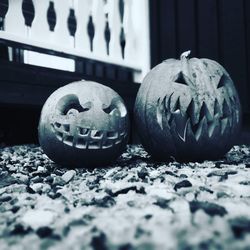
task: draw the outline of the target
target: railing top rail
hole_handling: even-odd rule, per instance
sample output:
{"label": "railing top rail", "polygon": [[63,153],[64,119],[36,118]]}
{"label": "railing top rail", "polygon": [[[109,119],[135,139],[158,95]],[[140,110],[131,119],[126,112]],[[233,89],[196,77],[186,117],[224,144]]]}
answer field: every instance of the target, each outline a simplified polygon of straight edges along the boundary
{"label": "railing top rail", "polygon": [[[57,46],[52,47],[52,46],[42,42],[31,41],[27,39],[23,38],[10,34],[6,34],[6,32],[2,31],[0,31],[0,43],[5,44],[9,46],[13,46],[28,50],[54,55],[66,58],[75,59],[84,58],[96,61],[105,62],[106,62],[106,58],[105,57],[97,56],[93,58],[87,53],[83,51],[75,50],[68,49],[63,47]],[[120,61],[112,60],[112,59],[108,61],[108,63],[130,69],[137,72],[141,72],[141,68],[135,63],[133,64]]]}

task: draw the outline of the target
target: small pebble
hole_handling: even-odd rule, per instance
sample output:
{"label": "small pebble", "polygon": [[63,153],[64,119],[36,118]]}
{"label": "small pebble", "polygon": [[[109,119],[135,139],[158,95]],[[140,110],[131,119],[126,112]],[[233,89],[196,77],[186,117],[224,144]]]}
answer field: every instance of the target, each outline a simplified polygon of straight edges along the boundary
{"label": "small pebble", "polygon": [[76,171],[74,170],[70,170],[68,171],[61,176],[61,177],[64,181],[66,183],[70,182],[74,177],[76,175]]}
{"label": "small pebble", "polygon": [[62,186],[66,184],[64,180],[63,180],[61,176],[55,176],[55,177],[53,181],[53,185],[54,185],[57,186],[55,185]]}
{"label": "small pebble", "polygon": [[16,172],[17,171],[17,167],[14,165],[10,165],[10,164],[6,166],[10,172]]}
{"label": "small pebble", "polygon": [[43,182],[43,179],[41,177],[37,176],[36,176],[32,178],[31,177],[31,182],[35,183],[39,183]]}
{"label": "small pebble", "polygon": [[22,216],[21,221],[27,225],[34,229],[39,229],[37,228],[43,227],[50,226],[53,222],[55,218],[55,213],[51,211],[41,209],[35,210],[31,209],[33,210],[29,210]]}
{"label": "small pebble", "polygon": [[7,195],[5,196],[1,196],[0,198],[0,202],[7,202],[11,200],[12,198],[13,197]]}
{"label": "small pebble", "polygon": [[15,224],[13,229],[10,233],[13,235],[24,235],[30,232],[30,228],[19,223],[17,224]]}
{"label": "small pebble", "polygon": [[192,183],[191,182],[187,180],[182,180],[184,181],[181,181],[175,184],[174,186],[174,190],[176,191],[181,188],[191,187],[192,185]]}
{"label": "small pebble", "polygon": [[214,203],[207,202],[195,201],[191,201],[190,204],[190,209],[192,213],[196,212],[199,209],[201,209],[209,215],[211,216],[220,215],[218,216],[223,216],[227,214],[227,210],[224,207]]}
{"label": "small pebble", "polygon": [[42,183],[35,183],[31,185],[30,184],[30,188],[33,190],[35,190],[33,191],[37,193],[42,191],[43,185]]}
{"label": "small pebble", "polygon": [[38,228],[36,232],[39,237],[41,238],[45,238],[51,236],[51,235],[53,231],[50,227],[46,226],[44,227],[42,227]]}
{"label": "small pebble", "polygon": [[116,202],[111,196],[106,196],[100,199],[96,199],[94,200],[94,204],[99,207],[103,207],[108,208],[113,206],[117,203]]}
{"label": "small pebble", "polygon": [[242,216],[243,217],[239,217],[231,219],[229,222],[234,233],[234,234],[237,238],[241,238],[244,234],[249,233],[250,233],[250,219]]}
{"label": "small pebble", "polygon": [[20,206],[14,205],[11,209],[11,210],[13,213],[17,213],[18,210],[19,212]]}
{"label": "small pebble", "polygon": [[37,171],[40,172],[45,172],[46,171],[45,167],[39,166],[38,165]]}
{"label": "small pebble", "polygon": [[137,176],[143,180],[149,175],[148,171],[146,167],[142,167],[138,172],[137,174],[139,175]]}

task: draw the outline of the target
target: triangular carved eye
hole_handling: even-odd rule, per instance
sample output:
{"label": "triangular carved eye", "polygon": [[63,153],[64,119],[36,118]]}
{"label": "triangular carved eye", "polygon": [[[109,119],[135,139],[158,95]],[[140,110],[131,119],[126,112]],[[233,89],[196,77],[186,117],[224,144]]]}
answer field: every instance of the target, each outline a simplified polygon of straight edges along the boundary
{"label": "triangular carved eye", "polygon": [[228,80],[228,78],[224,73],[221,77],[219,82],[217,88],[220,88],[225,86]]}
{"label": "triangular carved eye", "polygon": [[188,85],[187,81],[185,79],[183,72],[179,72],[178,76],[177,74],[177,79],[174,81],[177,83],[185,85]]}

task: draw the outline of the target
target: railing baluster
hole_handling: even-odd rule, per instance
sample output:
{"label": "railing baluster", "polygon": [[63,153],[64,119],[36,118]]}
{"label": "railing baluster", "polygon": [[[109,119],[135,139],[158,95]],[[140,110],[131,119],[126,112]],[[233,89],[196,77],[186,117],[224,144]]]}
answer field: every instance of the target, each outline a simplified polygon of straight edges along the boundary
{"label": "railing baluster", "polygon": [[109,14],[108,12],[109,21],[111,36],[109,48],[110,48],[110,57],[115,58],[122,59],[122,52],[120,42],[121,21],[119,14],[119,1],[117,0],[109,0]]}
{"label": "railing baluster", "polygon": [[[129,44],[126,44],[125,51],[125,59],[127,63],[133,62],[139,65],[141,72],[134,72],[134,81],[141,82],[143,78],[148,72],[150,68],[150,42],[149,29],[150,25],[149,18],[149,0],[138,0],[134,1],[130,0],[125,0],[128,2],[130,1],[130,9],[126,15],[129,13],[130,18],[125,16],[126,22],[124,19],[124,25],[128,27],[126,27],[127,36],[129,36]],[[138,10],[140,10],[141,15],[138,15]],[[129,29],[131,24],[131,30]],[[127,42],[127,37],[126,40]]]}
{"label": "railing baluster", "polygon": [[87,28],[88,23],[90,14],[91,12],[92,0],[75,0],[74,6],[76,13],[77,27],[75,35],[75,48],[90,53],[90,41]]}
{"label": "railing baluster", "polygon": [[49,42],[51,38],[51,31],[49,30],[49,26],[47,18],[47,13],[49,6],[49,0],[33,0],[34,7],[35,11],[35,16],[33,21],[29,33],[29,37],[33,40],[44,42]]}
{"label": "railing baluster", "polygon": [[[23,0],[9,0],[9,7],[5,19],[5,31],[0,31],[0,35],[4,39],[40,48],[57,53],[63,52],[67,54],[128,67],[134,70],[134,80],[140,82],[150,68],[149,23],[149,0],[123,0],[124,4],[124,9],[121,20],[120,13],[120,0],[32,0],[35,11],[35,16],[30,28],[25,25],[25,19],[22,10],[22,6]],[[70,59],[64,60],[65,64],[60,58],[35,52],[24,51],[24,62],[32,64],[58,68],[59,67],[74,70],[74,62]],[[76,32],[74,33],[75,23],[74,15],[76,19]],[[50,17],[50,21],[48,24],[48,12]],[[69,30],[69,24],[71,27],[71,36]]]}
{"label": "railing baluster", "polygon": [[72,2],[68,0],[54,0],[54,3],[56,15],[56,23],[54,31],[52,37],[53,35],[53,42],[63,47],[73,47],[74,45],[74,38],[70,36],[70,35],[68,27],[68,18],[70,11],[70,7],[72,7]]}
{"label": "railing baluster", "polygon": [[132,17],[132,1],[130,0],[124,0],[125,4],[124,14],[123,25],[124,29],[125,37],[126,42],[124,55],[125,61],[131,62],[132,61],[136,59],[136,45],[134,29]]}
{"label": "railing baluster", "polygon": [[95,33],[93,41],[93,53],[98,56],[107,56],[106,47],[106,43],[104,35],[105,25],[105,21],[104,4],[103,0],[93,0],[93,21],[95,29]]}
{"label": "railing baluster", "polygon": [[26,37],[27,35],[27,26],[25,26],[25,20],[22,11],[22,2],[24,1],[18,0],[9,0],[9,7],[7,13],[5,17],[5,31],[19,36]]}

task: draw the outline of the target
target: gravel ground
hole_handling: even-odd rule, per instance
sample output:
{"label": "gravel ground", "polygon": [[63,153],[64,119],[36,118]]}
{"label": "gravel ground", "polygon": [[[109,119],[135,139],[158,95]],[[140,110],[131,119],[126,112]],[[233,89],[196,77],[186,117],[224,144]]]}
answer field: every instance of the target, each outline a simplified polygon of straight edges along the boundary
{"label": "gravel ground", "polygon": [[206,161],[202,163],[193,163],[181,164],[177,162],[165,163],[155,163],[140,146],[129,146],[124,154],[113,166],[91,170],[81,169],[68,169],[60,167],[49,160],[42,152],[41,148],[35,145],[24,145],[0,149],[0,249],[96,249],[110,249],[114,250],[147,249],[250,249],[250,147],[244,146],[236,146],[224,158],[216,162]]}

